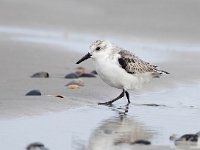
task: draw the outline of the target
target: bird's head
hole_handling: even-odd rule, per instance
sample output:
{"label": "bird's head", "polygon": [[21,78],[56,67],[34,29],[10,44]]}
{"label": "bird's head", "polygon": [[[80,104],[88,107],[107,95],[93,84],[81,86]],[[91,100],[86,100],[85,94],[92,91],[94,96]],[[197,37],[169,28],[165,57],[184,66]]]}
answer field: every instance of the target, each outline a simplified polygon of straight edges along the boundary
{"label": "bird's head", "polygon": [[103,56],[108,55],[112,52],[112,46],[111,42],[108,41],[98,40],[94,42],[93,42],[89,48],[89,52],[76,63],[77,64],[81,63],[81,62],[90,58],[96,59],[95,58]]}

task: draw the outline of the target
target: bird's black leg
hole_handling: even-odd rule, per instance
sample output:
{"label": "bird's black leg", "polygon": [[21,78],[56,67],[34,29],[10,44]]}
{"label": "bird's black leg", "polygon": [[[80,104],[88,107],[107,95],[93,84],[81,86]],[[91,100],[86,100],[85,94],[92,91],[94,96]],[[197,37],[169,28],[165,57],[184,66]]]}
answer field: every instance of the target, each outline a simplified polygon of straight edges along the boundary
{"label": "bird's black leg", "polygon": [[130,99],[129,94],[126,90],[125,93],[128,101],[128,105],[130,103]]}
{"label": "bird's black leg", "polygon": [[97,103],[100,105],[110,105],[114,102],[123,97],[124,95],[125,90],[123,90],[121,94],[119,96],[112,100],[104,103]]}

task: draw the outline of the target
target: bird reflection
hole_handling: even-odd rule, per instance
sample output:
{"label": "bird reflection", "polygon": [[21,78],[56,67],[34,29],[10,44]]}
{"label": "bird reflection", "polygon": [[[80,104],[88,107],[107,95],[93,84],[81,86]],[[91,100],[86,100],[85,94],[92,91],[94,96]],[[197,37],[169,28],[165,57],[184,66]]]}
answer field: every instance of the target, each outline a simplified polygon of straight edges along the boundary
{"label": "bird reflection", "polygon": [[130,103],[129,105],[129,103],[123,106],[118,107],[114,107],[113,104],[111,108],[113,109],[111,110],[117,112],[117,114],[120,116],[118,116],[122,121],[124,117],[125,118],[126,117],[128,113]]}
{"label": "bird reflection", "polygon": [[125,105],[125,106],[118,108],[112,107],[113,111],[117,112],[117,116],[115,116],[101,122],[101,125],[94,130],[90,137],[88,144],[88,146],[86,146],[85,150],[110,150],[115,149],[120,147],[121,150],[123,150],[123,147],[130,146],[137,144],[142,144],[140,143],[147,145],[151,143],[146,139],[150,139],[153,135],[143,124],[139,122],[134,118],[127,115],[129,107],[129,105]]}

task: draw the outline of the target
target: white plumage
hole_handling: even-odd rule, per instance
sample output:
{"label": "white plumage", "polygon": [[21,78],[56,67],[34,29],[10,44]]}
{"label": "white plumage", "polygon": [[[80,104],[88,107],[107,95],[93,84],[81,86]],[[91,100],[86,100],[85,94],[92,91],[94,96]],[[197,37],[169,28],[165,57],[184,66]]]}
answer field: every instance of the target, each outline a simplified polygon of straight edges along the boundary
{"label": "white plumage", "polygon": [[108,102],[99,104],[111,104],[115,101],[124,96],[124,92],[125,93],[129,103],[130,103],[128,90],[132,90],[141,88],[143,84],[149,82],[152,78],[159,77],[164,73],[169,74],[168,72],[157,69],[157,66],[151,64],[140,59],[136,56],[130,52],[121,48],[117,47],[108,41],[104,41],[98,40],[93,43],[90,47],[88,54],[78,61],[77,64],[91,57],[94,61],[96,68],[96,70],[98,74],[104,82],[111,86],[119,89],[123,89],[123,92],[116,98]]}

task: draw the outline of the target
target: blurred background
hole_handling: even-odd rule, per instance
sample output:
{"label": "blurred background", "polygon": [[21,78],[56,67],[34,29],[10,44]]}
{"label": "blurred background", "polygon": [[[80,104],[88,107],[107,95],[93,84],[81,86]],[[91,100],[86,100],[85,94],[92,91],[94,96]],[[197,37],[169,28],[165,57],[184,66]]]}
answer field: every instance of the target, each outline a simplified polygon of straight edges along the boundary
{"label": "blurred background", "polygon": [[[34,34],[35,36],[44,35],[46,33],[53,38],[61,38],[61,34],[64,34],[67,38],[67,34],[73,33],[76,38],[88,39],[92,40],[100,37],[109,39],[112,37],[134,40],[135,42],[139,41],[160,42],[168,44],[180,43],[186,45],[192,45],[193,47],[199,45],[200,33],[200,11],[200,0],[142,0],[124,0],[126,1],[118,0],[100,0],[102,1],[94,0],[56,0],[58,1],[50,0],[36,0],[32,1],[28,0],[0,0],[0,34],[4,33],[13,32]],[[95,35],[97,37],[90,38]]]}

